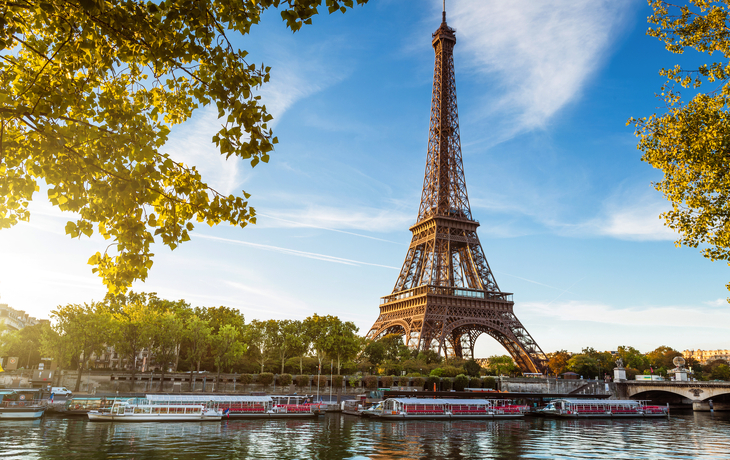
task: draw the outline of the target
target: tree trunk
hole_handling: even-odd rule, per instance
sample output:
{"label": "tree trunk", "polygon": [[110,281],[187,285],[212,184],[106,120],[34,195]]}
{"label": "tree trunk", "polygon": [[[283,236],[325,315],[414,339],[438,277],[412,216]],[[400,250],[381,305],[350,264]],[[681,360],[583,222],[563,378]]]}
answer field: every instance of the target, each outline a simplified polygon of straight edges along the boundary
{"label": "tree trunk", "polygon": [[161,376],[159,390],[161,392],[165,391],[164,390],[164,385],[165,369],[166,365],[163,365],[161,369]]}
{"label": "tree trunk", "polygon": [[220,381],[221,367],[219,366],[217,366],[217,374],[215,383],[214,392],[218,392],[218,389]]}
{"label": "tree trunk", "polygon": [[84,368],[84,361],[86,360],[82,360],[78,369],[77,378],[76,380],[74,392],[79,392],[80,388],[81,380]]}
{"label": "tree trunk", "polygon": [[135,348],[133,351],[132,349],[131,360],[131,376],[130,391],[134,393],[134,386],[136,382],[135,377],[136,379],[136,363],[137,351]]}
{"label": "tree trunk", "polygon": [[194,371],[192,366],[191,365],[189,384],[189,391],[191,392],[193,391],[194,375]]}
{"label": "tree trunk", "polygon": [[281,374],[285,374],[284,373],[285,362],[286,358],[282,356],[281,367]]}
{"label": "tree trunk", "polygon": [[303,373],[303,356],[300,356],[300,375],[304,374]]}
{"label": "tree trunk", "polygon": [[177,372],[178,368],[179,360],[180,344],[177,344],[176,346],[175,359],[174,367],[173,368],[174,372]]}

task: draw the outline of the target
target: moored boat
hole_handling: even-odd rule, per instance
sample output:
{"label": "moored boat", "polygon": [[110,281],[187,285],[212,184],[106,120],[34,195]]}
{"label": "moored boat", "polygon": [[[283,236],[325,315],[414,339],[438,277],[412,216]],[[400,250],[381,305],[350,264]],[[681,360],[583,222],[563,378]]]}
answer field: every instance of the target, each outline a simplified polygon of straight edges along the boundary
{"label": "moored boat", "polygon": [[0,419],[37,419],[42,417],[45,411],[45,406],[41,405],[40,401],[3,401],[0,405]]}
{"label": "moored boat", "polygon": [[248,396],[226,395],[146,395],[147,399],[155,404],[203,404],[219,409],[225,418],[251,419],[266,418],[312,418],[319,416],[318,406],[309,402],[312,398],[305,396]]}
{"label": "moored boat", "polygon": [[45,411],[45,407],[40,400],[32,400],[33,394],[27,394],[22,390],[17,390],[9,389],[7,390],[0,390],[0,419],[36,419],[42,417]]}
{"label": "moored boat", "polygon": [[[81,415],[85,416],[90,410],[103,411],[108,411],[116,400],[121,399],[116,397],[74,397],[67,400],[64,406],[63,413],[67,415]],[[130,398],[121,398],[125,400]]]}
{"label": "moored boat", "polygon": [[155,403],[147,398],[132,398],[125,400],[115,400],[110,408],[106,410],[92,410],[88,412],[89,421],[141,422],[158,421],[219,421],[223,418],[221,411],[207,404]]}
{"label": "moored boat", "polygon": [[597,418],[601,417],[624,418],[651,418],[666,417],[670,414],[667,406],[662,406],[648,405],[646,401],[628,400],[616,400],[560,399],[555,399],[549,403],[546,407],[538,411],[540,415],[557,417],[574,418]]}
{"label": "moored boat", "polygon": [[362,411],[362,415],[376,418],[397,420],[416,419],[438,420],[443,419],[507,419],[522,418],[528,407],[509,404],[488,399],[437,399],[415,398],[388,398],[373,408]]}

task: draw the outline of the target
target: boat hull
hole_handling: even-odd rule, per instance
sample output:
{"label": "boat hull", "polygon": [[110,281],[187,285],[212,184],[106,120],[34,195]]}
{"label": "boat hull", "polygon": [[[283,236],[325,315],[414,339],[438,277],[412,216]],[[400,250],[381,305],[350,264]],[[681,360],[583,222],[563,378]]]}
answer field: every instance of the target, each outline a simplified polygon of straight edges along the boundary
{"label": "boat hull", "polygon": [[125,415],[88,412],[89,421],[130,422],[182,422],[189,421],[193,422],[198,421],[220,421],[223,415],[197,415],[175,414],[129,414]]}
{"label": "boat hull", "polygon": [[0,419],[37,419],[42,417],[46,408],[4,408],[0,409]]}
{"label": "boat hull", "polygon": [[668,413],[657,413],[647,414],[643,413],[627,414],[600,413],[596,414],[576,414],[542,413],[541,415],[546,417],[579,419],[600,418],[625,419],[628,418],[664,418],[668,417]]}
{"label": "boat hull", "polygon": [[524,414],[383,414],[381,415],[369,414],[369,417],[387,420],[488,420],[511,419],[517,419],[524,418]]}
{"label": "boat hull", "polygon": [[316,418],[319,414],[311,412],[313,413],[269,413],[247,414],[235,414],[223,415],[223,418],[236,419],[297,419]]}

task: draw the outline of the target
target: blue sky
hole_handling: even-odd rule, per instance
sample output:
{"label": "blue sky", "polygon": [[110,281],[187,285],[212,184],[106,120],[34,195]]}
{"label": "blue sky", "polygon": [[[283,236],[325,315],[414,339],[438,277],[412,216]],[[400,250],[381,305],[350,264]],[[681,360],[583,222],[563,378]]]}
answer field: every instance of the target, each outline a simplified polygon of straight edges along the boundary
{"label": "blue sky", "polygon": [[[641,161],[632,128],[625,125],[630,116],[649,116],[661,103],[654,96],[663,82],[657,70],[692,57],[670,55],[656,39],[645,36],[649,8],[642,1],[448,1],[447,20],[457,31],[455,56],[462,148],[472,214],[480,221],[479,236],[501,290],[514,293],[515,312],[545,352],[564,348],[575,352],[586,346],[612,350],[630,344],[645,352],[665,344],[680,350],[726,348],[730,324],[725,286],[730,272],[723,262],[710,262],[692,248],[674,248],[675,236],[657,217],[668,205],[650,184],[662,175]],[[441,1],[375,0],[348,13],[315,17],[313,24],[292,35],[273,11],[239,45],[250,52],[250,60],[273,66],[271,82],[261,90],[280,142],[270,162],[251,169],[247,163],[223,160],[209,141],[219,123],[213,110],[201,109],[185,125],[174,128],[167,150],[179,159],[198,165],[211,185],[224,192],[248,191],[259,216],[258,224],[245,229],[197,226],[191,241],[172,251],[159,245],[150,278],[134,288],[203,306],[224,305],[240,309],[247,319],[303,318],[316,312],[354,321],[364,335],[377,317],[379,298],[391,292],[410,240],[409,226],[415,222],[424,173],[433,69],[431,34],[440,24]],[[0,301],[43,318],[57,305],[103,299],[104,288],[85,261],[109,243],[96,236],[74,241],[63,234],[66,217],[37,196],[31,221],[0,232]],[[477,343],[478,357],[504,353],[494,339],[482,336]]]}

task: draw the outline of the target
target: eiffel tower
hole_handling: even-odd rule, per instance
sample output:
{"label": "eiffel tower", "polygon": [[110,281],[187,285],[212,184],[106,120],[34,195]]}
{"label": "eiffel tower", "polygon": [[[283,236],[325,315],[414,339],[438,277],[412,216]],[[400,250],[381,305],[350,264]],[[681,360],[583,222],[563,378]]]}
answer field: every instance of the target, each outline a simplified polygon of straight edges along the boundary
{"label": "eiffel tower", "polygon": [[463,169],[459,130],[453,52],[456,31],[447,25],[444,9],[442,24],[431,37],[435,53],[435,64],[427,160],[417,223],[410,227],[413,236],[402,268],[391,294],[381,298],[380,315],[368,333],[368,338],[377,339],[392,333],[404,335],[408,346],[419,351],[433,350],[448,357],[473,358],[475,341],[484,332],[500,342],[524,372],[545,372],[547,357],[514,314],[512,294],[500,291],[483,251],[476,231],[479,223],[472,218]]}

